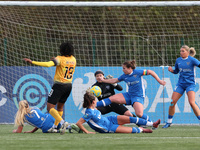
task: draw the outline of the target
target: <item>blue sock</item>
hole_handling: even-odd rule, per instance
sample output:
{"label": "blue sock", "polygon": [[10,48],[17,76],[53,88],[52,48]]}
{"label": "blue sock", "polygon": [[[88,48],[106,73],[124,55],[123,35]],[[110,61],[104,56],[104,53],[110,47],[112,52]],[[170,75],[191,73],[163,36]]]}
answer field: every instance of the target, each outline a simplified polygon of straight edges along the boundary
{"label": "blue sock", "polygon": [[137,125],[146,125],[147,124],[147,120],[142,119],[137,117],[130,117],[130,123],[135,123]]}
{"label": "blue sock", "polygon": [[168,119],[172,119],[173,117],[174,116],[168,115]]}
{"label": "blue sock", "polygon": [[200,121],[200,116],[198,116],[197,117]]}
{"label": "blue sock", "polygon": [[140,117],[150,122],[152,122],[149,116],[145,114],[142,115],[144,116]]}
{"label": "blue sock", "polygon": [[107,106],[111,104],[111,100],[108,98],[102,100],[98,102],[97,103],[97,107],[103,107]]}
{"label": "blue sock", "polygon": [[132,133],[140,133],[141,132],[139,128],[135,127],[132,128]]}

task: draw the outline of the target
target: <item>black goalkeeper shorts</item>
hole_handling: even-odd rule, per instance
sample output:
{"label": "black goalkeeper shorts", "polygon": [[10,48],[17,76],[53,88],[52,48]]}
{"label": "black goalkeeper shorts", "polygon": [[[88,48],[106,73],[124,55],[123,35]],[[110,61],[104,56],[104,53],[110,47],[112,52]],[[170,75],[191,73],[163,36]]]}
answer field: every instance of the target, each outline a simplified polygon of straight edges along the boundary
{"label": "black goalkeeper shorts", "polygon": [[97,108],[101,113],[102,114],[106,114],[110,112],[114,112],[120,115],[124,115],[124,114],[128,109],[122,104],[111,103],[110,105],[103,107],[97,107]]}

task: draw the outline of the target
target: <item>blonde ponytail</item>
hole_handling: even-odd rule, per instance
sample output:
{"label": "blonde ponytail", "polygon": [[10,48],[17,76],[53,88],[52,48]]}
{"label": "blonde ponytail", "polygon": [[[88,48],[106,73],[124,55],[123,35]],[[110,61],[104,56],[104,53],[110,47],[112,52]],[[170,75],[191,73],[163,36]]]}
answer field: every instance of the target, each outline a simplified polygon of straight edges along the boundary
{"label": "blonde ponytail", "polygon": [[195,51],[194,47],[189,48],[187,45],[184,45],[180,48],[184,48],[187,52],[188,51],[190,56],[194,57],[196,54],[196,49]]}
{"label": "blonde ponytail", "polygon": [[195,51],[194,47],[191,47],[189,50],[189,55],[193,57],[196,55],[196,49]]}
{"label": "blonde ponytail", "polygon": [[19,108],[16,114],[15,121],[15,125],[17,126],[22,125],[23,127],[24,123],[25,115],[31,112],[30,111],[30,110],[28,102],[25,100],[23,100],[19,102]]}

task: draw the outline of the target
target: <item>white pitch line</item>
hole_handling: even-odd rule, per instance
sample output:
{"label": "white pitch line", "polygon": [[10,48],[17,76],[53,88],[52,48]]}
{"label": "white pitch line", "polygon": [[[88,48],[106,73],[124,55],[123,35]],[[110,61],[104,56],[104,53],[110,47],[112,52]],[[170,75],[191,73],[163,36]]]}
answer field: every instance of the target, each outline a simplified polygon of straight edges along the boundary
{"label": "white pitch line", "polygon": [[[132,137],[130,138],[141,139],[200,139],[200,137]],[[105,138],[110,139],[108,138],[117,139],[126,139],[126,137],[120,137],[122,138],[114,137],[102,137]],[[127,138],[127,139],[131,139],[129,138],[131,137]]]}

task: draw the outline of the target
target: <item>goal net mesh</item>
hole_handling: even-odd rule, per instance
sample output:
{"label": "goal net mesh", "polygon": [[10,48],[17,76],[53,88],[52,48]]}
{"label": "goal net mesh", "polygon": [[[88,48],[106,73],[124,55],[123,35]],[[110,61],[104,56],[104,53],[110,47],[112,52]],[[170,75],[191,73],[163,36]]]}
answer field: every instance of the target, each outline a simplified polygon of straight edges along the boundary
{"label": "goal net mesh", "polygon": [[[191,47],[195,47],[197,53],[195,58],[199,59],[200,41],[200,6],[186,7],[124,7],[65,7],[61,6],[57,7],[15,6],[0,6],[0,87],[0,123],[13,123],[14,117],[18,107],[17,103],[23,99],[27,99],[31,106],[37,106],[44,112],[46,112],[46,103],[49,92],[53,83],[53,78],[55,71],[55,67],[47,68],[30,65],[24,62],[22,58],[29,58],[36,61],[48,61],[53,57],[59,56],[59,46],[62,42],[69,41],[73,43],[75,50],[75,56],[77,60],[77,67],[74,75],[72,92],[65,105],[64,118],[70,122],[75,122],[83,115],[82,104],[84,91],[96,82],[93,73],[97,70],[103,70],[106,75],[110,74],[116,78],[123,74],[121,64],[126,61],[135,59],[137,64],[137,69],[149,69],[153,70],[162,78],[166,79],[167,83],[166,87],[161,87],[153,77],[144,77],[146,85],[146,95],[144,107],[144,111],[154,120],[161,118],[163,122],[167,119],[168,109],[172,93],[179,76],[168,73],[167,66],[174,66],[176,58],[180,57],[180,47],[185,44]],[[174,123],[199,123],[192,111],[187,101],[187,97],[184,95],[177,105]],[[200,107],[199,92],[197,88],[196,98],[196,102]],[[120,83],[123,87],[123,92],[127,91],[127,87],[125,83]],[[134,112],[133,108],[128,105],[129,111]],[[200,75],[197,70],[197,80]]]}

